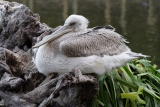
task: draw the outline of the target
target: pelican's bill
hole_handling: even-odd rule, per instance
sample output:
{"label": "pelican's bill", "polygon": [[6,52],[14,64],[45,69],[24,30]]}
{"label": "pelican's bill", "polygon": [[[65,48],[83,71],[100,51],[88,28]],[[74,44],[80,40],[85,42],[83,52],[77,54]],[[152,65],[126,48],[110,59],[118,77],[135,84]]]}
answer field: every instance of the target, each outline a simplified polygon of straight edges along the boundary
{"label": "pelican's bill", "polygon": [[63,31],[59,30],[57,31],[59,32],[55,32],[50,35],[47,36],[41,41],[32,47],[33,48],[37,48],[49,42],[53,41],[58,38],[62,36],[67,33],[71,32],[71,29],[67,29]]}

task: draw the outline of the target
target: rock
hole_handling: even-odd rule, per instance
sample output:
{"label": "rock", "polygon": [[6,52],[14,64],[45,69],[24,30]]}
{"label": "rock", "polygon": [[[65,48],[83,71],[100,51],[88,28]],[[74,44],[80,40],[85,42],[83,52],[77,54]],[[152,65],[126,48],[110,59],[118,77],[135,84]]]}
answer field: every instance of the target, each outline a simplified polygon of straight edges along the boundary
{"label": "rock", "polygon": [[12,76],[9,74],[5,72],[2,78],[1,77],[0,86],[0,90],[5,91],[13,91],[17,92],[20,91],[21,87],[23,86],[24,80],[21,78],[16,77]]}
{"label": "rock", "polygon": [[71,72],[69,73],[63,74],[59,76],[56,74],[52,74],[47,77],[39,73],[35,65],[32,60],[36,52],[36,49],[32,51],[31,47],[37,42],[41,40],[46,36],[50,34],[60,27],[54,28],[56,29],[51,28],[45,24],[40,23],[40,19],[38,15],[31,12],[29,8],[21,4],[14,2],[0,1],[0,106],[13,107],[50,107],[48,106],[55,107],[90,107],[92,102],[94,99],[98,91],[98,82],[95,76],[87,75],[82,75],[80,71]]}
{"label": "rock", "polygon": [[31,12],[31,10],[27,7],[25,5],[14,2],[0,1],[0,39],[0,46],[8,49],[12,50],[16,47],[17,47],[25,51],[26,51],[31,48],[34,43],[35,45],[36,39],[36,38],[46,31],[50,30],[52,29],[45,24],[40,23],[40,19],[38,15]]}

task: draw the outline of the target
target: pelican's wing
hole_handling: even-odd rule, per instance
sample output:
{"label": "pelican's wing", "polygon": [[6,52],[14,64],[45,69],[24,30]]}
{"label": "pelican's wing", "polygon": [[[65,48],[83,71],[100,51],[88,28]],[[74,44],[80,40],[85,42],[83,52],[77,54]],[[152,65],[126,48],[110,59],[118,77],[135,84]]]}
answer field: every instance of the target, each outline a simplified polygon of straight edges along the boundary
{"label": "pelican's wing", "polygon": [[62,51],[62,53],[69,57],[79,57],[84,56],[97,55],[101,56],[106,55],[110,55],[110,56],[119,54],[126,51],[130,50],[126,45],[125,43],[127,43],[123,37],[119,34],[111,30],[105,28],[101,28],[99,29],[93,29],[86,33],[82,33],[75,36],[72,35],[72,36],[60,42],[60,51]]}

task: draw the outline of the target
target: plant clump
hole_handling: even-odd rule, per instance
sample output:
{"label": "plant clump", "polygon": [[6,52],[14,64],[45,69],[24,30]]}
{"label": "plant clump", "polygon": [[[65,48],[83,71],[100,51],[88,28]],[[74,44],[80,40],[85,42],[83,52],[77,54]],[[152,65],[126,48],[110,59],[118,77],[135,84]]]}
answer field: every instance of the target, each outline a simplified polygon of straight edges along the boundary
{"label": "plant clump", "polygon": [[103,107],[159,107],[160,103],[160,69],[158,69],[156,65],[150,64],[152,63],[148,60],[144,59],[139,59],[141,60],[135,60],[127,64],[127,65],[113,71],[100,78],[99,82],[100,86],[99,94],[96,101],[93,105],[96,107],[102,106]]}

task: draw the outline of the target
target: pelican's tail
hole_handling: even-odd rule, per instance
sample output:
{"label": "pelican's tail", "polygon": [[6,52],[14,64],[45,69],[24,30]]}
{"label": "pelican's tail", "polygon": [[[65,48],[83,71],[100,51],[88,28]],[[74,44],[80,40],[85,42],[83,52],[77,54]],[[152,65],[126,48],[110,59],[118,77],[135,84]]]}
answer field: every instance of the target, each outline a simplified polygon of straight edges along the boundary
{"label": "pelican's tail", "polygon": [[131,53],[127,53],[128,55],[134,58],[138,58],[145,57],[143,58],[149,57],[151,56],[140,54],[142,53],[129,52]]}

